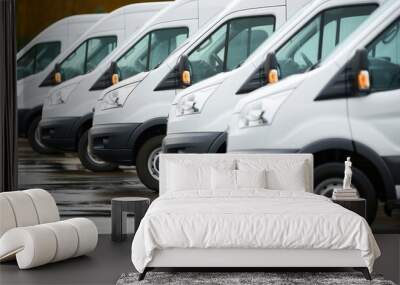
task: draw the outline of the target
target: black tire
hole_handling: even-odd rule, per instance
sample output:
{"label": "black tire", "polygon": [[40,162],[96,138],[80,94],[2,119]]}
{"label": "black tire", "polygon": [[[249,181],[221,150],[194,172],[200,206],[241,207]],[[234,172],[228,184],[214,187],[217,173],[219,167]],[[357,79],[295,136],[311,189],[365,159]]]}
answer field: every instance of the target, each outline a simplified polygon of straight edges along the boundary
{"label": "black tire", "polygon": [[[159,136],[152,137],[145,141],[141,146],[138,151],[136,162],[136,170],[139,178],[144,185],[150,189],[155,191],[159,191],[159,180],[154,177],[150,171],[149,166],[148,167],[150,157],[157,149],[161,150],[162,141],[165,135],[157,135]],[[154,163],[158,165],[158,160]]]}
{"label": "black tire", "polygon": [[38,127],[41,120],[41,116],[38,116],[33,119],[31,124],[29,126],[27,133],[27,137],[30,145],[34,151],[40,154],[55,154],[60,153],[55,150],[44,145],[40,140],[39,131]]}
{"label": "black tire", "polygon": [[[317,194],[320,194],[331,197],[332,192],[324,193],[323,189],[329,190],[331,187],[324,187],[324,185],[333,185],[328,183],[338,182],[337,186],[340,187],[342,186],[342,182],[344,175],[344,165],[341,163],[325,163],[315,168],[314,173],[314,188]],[[375,190],[373,185],[367,175],[361,170],[352,166],[353,175],[352,178],[352,184],[358,191],[361,197],[367,199],[367,221],[371,224],[376,217],[377,207],[377,198]]]}
{"label": "black tire", "polygon": [[78,144],[78,156],[82,164],[85,168],[94,172],[107,172],[116,170],[118,167],[118,165],[113,163],[103,161],[94,157],[92,154],[89,154],[88,147],[88,130],[87,130],[80,136]]}

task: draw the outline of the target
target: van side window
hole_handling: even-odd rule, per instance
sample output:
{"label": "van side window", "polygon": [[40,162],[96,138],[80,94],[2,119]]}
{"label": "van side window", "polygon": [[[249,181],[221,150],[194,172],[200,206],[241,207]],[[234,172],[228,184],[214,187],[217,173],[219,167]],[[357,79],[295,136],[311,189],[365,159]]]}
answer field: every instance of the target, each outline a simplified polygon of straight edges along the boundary
{"label": "van side window", "polygon": [[169,55],[187,39],[188,35],[187,29],[169,29],[165,30],[161,30],[155,31],[151,33],[150,44],[150,50],[149,65],[148,69],[151,70],[162,63]]}
{"label": "van side window", "polygon": [[351,32],[363,22],[377,7],[377,5],[357,5],[330,9],[323,12],[313,19],[278,50],[276,54],[281,71],[280,79],[295,74],[302,73],[316,65],[329,55],[337,45],[349,36]]}
{"label": "van side window", "polygon": [[185,26],[181,28],[169,28],[156,30],[147,34],[135,44],[122,56],[116,61],[120,78],[120,80],[124,80],[141,72],[152,70],[161,64],[168,56],[171,53],[181,44],[185,41],[188,36],[188,30]]}
{"label": "van side window", "polygon": [[232,70],[241,65],[253,51],[273,33],[275,29],[275,16],[258,16],[256,17],[250,17],[234,19],[229,21],[220,27],[209,36],[196,48],[189,54],[188,58],[192,73],[192,83],[196,83],[219,73]]}
{"label": "van side window", "polygon": [[114,38],[108,38],[104,37],[106,38],[96,38],[89,40],[87,44],[86,67],[86,73],[88,73],[95,69],[100,62],[117,47],[117,43]]}
{"label": "van side window", "polygon": [[367,46],[369,61],[369,70],[371,77],[371,91],[373,92],[397,89],[400,89],[400,18],[392,24],[379,36],[370,44]]}
{"label": "van side window", "polygon": [[116,48],[117,44],[117,37],[113,36],[108,36],[104,37],[100,37],[94,38],[89,39],[83,43],[72,52],[61,64],[60,69],[61,67],[62,80],[65,81],[73,78],[77,76],[85,74],[93,70],[109,53]]}
{"label": "van side window", "polygon": [[17,80],[21,79],[44,70],[60,53],[61,49],[61,42],[47,42],[45,43],[40,43],[34,46],[30,49],[18,60],[17,65]]}

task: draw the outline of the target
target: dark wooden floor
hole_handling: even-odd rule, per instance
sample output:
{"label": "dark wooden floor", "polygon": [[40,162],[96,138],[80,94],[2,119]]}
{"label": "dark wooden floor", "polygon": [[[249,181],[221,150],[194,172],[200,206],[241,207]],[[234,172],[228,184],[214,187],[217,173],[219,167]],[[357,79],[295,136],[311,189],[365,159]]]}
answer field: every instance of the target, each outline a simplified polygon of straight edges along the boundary
{"label": "dark wooden floor", "polygon": [[105,284],[115,284],[121,275],[123,273],[135,271],[130,258],[132,237],[121,243],[113,243],[109,235],[100,235],[98,245],[95,251],[88,255],[39,267],[34,269],[24,270],[19,270],[16,262],[11,262],[0,264],[0,285],[19,285],[26,284],[33,285],[56,284],[96,284],[100,285]]}
{"label": "dark wooden floor", "polygon": [[[131,246],[132,236],[123,242],[117,243],[111,241],[110,235],[100,235],[98,245],[95,251],[87,256],[80,257],[28,270],[19,270],[16,262],[11,262],[0,264],[0,285],[16,285],[27,284],[31,285],[64,284],[96,284],[100,285],[105,284],[115,284],[122,273],[134,272],[135,270],[131,261]],[[391,280],[400,285],[400,235],[394,235],[380,234],[375,236],[383,255],[376,262],[374,268],[374,273],[383,275],[386,280]],[[343,269],[332,269],[326,271],[343,271]],[[313,269],[309,269],[306,271],[313,271]]]}

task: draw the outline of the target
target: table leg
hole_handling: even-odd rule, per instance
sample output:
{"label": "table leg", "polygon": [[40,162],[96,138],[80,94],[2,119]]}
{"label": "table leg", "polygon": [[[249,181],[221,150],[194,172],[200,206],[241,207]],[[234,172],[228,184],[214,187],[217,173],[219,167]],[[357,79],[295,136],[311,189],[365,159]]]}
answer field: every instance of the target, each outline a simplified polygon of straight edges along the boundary
{"label": "table leg", "polygon": [[122,204],[112,203],[112,209],[111,213],[112,219],[112,240],[115,241],[121,241],[124,239],[123,234],[126,227],[126,217],[124,220],[123,215],[124,217],[123,213]]}

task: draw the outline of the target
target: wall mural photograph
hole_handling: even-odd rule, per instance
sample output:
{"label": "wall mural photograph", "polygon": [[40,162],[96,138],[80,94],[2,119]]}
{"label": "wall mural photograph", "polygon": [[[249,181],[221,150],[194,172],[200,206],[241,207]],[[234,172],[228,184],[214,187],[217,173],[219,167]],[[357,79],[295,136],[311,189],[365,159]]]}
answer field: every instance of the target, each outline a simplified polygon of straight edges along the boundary
{"label": "wall mural photograph", "polygon": [[126,0],[2,0],[0,4],[0,104],[1,112],[0,284],[400,284],[400,2],[396,0],[173,0],[166,1]]}

